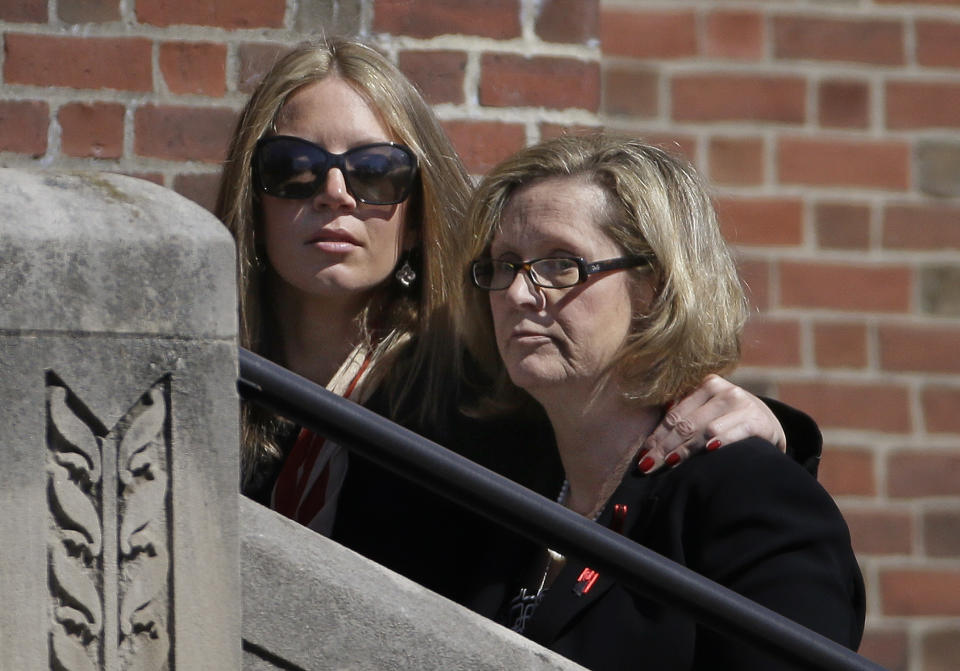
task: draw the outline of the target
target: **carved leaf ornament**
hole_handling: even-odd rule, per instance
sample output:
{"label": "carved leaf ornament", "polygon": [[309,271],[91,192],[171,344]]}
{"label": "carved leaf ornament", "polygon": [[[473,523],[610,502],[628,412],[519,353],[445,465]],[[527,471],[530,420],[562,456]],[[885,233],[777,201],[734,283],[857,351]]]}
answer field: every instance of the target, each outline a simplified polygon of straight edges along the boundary
{"label": "carved leaf ornament", "polygon": [[[169,666],[168,612],[169,608],[168,455],[167,429],[169,417],[165,378],[154,385],[109,432],[95,430],[96,419],[56,377],[48,373],[47,398],[48,495],[50,527],[48,549],[51,598],[50,668],[74,671],[101,669],[163,669]],[[107,603],[116,605],[115,613],[104,609]]]}

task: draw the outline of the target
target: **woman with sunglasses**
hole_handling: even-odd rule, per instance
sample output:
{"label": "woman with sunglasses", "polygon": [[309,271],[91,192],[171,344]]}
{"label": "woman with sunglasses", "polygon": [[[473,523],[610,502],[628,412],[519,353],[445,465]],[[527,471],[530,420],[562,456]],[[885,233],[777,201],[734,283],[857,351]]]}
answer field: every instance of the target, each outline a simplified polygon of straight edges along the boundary
{"label": "woman with sunglasses", "polygon": [[[237,240],[241,345],[527,485],[551,480],[557,469],[549,427],[540,411],[479,421],[460,412],[483,382],[462,355],[451,317],[462,302],[464,251],[471,243],[462,223],[472,184],[434,114],[410,82],[378,52],[353,40],[331,39],[323,43],[298,47],[280,59],[255,90],[241,115],[224,168],[216,211]],[[344,450],[255,406],[244,403],[242,418],[242,489],[248,495],[322,533],[331,533],[341,542],[448,595],[451,589],[432,582],[431,562],[424,561],[446,533],[425,532],[416,523],[416,510],[447,511],[451,529],[444,540],[478,538],[481,522],[465,523],[466,515],[359,458],[348,459]],[[776,404],[782,423],[759,399],[714,376],[672,409],[637,460],[645,471],[676,462],[709,440],[711,448],[753,433],[783,444],[785,429],[792,444],[811,444],[795,436],[820,435],[808,417]]]}
{"label": "woman with sunglasses", "polygon": [[[553,427],[564,474],[553,483],[559,503],[855,650],[864,624],[864,586],[843,520],[829,495],[806,472],[763,440],[751,437],[649,477],[633,468],[634,443],[660,423],[663,404],[690,391],[704,375],[724,371],[736,362],[747,305],[731,257],[722,238],[707,192],[690,165],[638,140],[601,136],[565,137],[525,149],[493,170],[479,187],[466,224],[475,236],[469,318],[472,352],[500,381],[499,398],[534,399],[545,409]],[[679,610],[626,589],[580,561],[514,538],[492,547],[488,575],[473,606],[590,669],[621,669],[635,666],[639,655],[645,668],[683,670],[799,668],[787,661],[713,632]]]}

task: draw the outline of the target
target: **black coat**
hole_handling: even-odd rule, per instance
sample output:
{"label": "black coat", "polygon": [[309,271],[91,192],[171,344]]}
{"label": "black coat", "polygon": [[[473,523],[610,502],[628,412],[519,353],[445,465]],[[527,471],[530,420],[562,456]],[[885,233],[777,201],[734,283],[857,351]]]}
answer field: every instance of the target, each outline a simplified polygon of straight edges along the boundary
{"label": "black coat", "polygon": [[[629,513],[622,532],[637,542],[854,650],[859,645],[864,621],[864,593],[861,575],[851,547],[847,527],[831,498],[810,475],[763,440],[750,439],[689,460],[676,468],[645,477],[629,472],[608,503],[598,523],[609,525],[613,503],[627,504]],[[584,596],[577,596],[574,588],[586,565],[571,557],[527,623],[525,635],[591,669],[772,670],[799,668],[752,647],[715,634],[675,608],[644,598],[602,575]],[[501,535],[502,545],[489,548],[486,581],[479,579],[466,603],[480,612],[504,620],[504,604],[516,594],[531,566],[543,567],[541,550]]]}

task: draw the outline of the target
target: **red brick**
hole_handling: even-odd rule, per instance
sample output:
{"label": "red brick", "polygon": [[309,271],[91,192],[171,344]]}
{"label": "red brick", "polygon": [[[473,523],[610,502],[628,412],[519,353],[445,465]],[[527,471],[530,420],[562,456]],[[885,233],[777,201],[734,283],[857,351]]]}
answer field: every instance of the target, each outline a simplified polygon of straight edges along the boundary
{"label": "red brick", "polygon": [[950,510],[936,510],[926,511],[923,518],[924,540],[924,548],[927,556],[940,557],[960,558],[960,508]]}
{"label": "red brick", "polygon": [[190,160],[210,162],[220,162],[224,159],[228,143],[236,121],[234,111],[222,108],[199,108],[146,105],[136,110],[134,150],[137,155],[176,160]]}
{"label": "red brick", "polygon": [[598,112],[600,100],[600,79],[599,64],[566,58],[540,57],[527,58],[510,54],[486,54],[482,57],[479,90],[480,105],[496,107],[523,106],[539,106],[556,109],[579,108]]}
{"label": "red brick", "polygon": [[943,373],[960,373],[960,327],[938,326],[904,326],[882,325],[878,328],[880,365],[883,370],[898,371]]}
{"label": "red brick", "polygon": [[443,125],[470,173],[474,175],[482,175],[501,161],[525,146],[526,142],[525,128],[522,124],[478,121],[448,121]]}
{"label": "red brick", "polygon": [[802,78],[785,76],[743,75],[713,73],[689,75],[676,75],[670,83],[672,102],[672,118],[678,121],[749,121],[797,124],[805,121],[806,109],[806,83]]}
{"label": "red brick", "polygon": [[123,152],[124,120],[125,109],[122,104],[108,103],[70,103],[59,109],[58,120],[62,130],[61,139],[61,146],[63,153],[69,156],[105,158],[120,158]]}
{"label": "red brick", "polygon": [[250,43],[237,46],[238,73],[237,80],[237,89],[242,92],[249,93],[253,91],[262,78],[279,58],[290,49],[289,45],[281,43]]}
{"label": "red brick", "polygon": [[908,143],[897,141],[852,141],[798,138],[784,138],[779,141],[777,164],[778,179],[785,184],[832,186],[854,186],[893,190],[906,190],[909,185],[910,152]]}
{"label": "red brick", "polygon": [[747,260],[738,262],[738,270],[748,298],[752,307],[762,312],[768,310],[770,305],[770,278],[771,272],[769,262]]}
{"label": "red brick", "polygon": [[751,60],[759,60],[763,58],[765,37],[764,21],[760,13],[748,11],[716,11],[710,13],[706,18],[703,54],[710,57]]}
{"label": "red brick", "polygon": [[882,240],[884,246],[893,249],[941,250],[946,249],[960,249],[960,208],[943,205],[891,205],[884,210]]}
{"label": "red brick", "polygon": [[814,325],[814,355],[817,366],[824,368],[863,368],[867,366],[867,327],[861,323],[831,323],[819,323]]}
{"label": "red brick", "polygon": [[925,424],[927,431],[935,433],[951,433],[960,434],[960,388],[932,385],[925,388],[921,394],[921,400]]}
{"label": "red brick", "polygon": [[874,496],[876,492],[876,481],[874,473],[874,453],[868,449],[838,449],[827,445],[824,450],[818,474],[818,480],[832,496]]}
{"label": "red brick", "polygon": [[576,124],[572,125],[568,125],[552,123],[542,123],[538,125],[539,131],[539,135],[542,140],[554,138],[563,135],[577,135],[592,134],[602,130],[602,126],[591,126]]}
{"label": "red brick", "polygon": [[46,23],[48,19],[48,4],[47,0],[5,0],[0,6],[0,21],[21,22]]}
{"label": "red brick", "polygon": [[888,458],[887,473],[887,483],[888,496],[902,498],[918,498],[925,497],[956,496],[960,495],[960,452],[935,451],[905,450],[891,454]]}
{"label": "red brick", "polygon": [[869,206],[846,203],[817,203],[814,209],[814,221],[818,246],[825,249],[857,249],[864,250],[869,247],[870,239],[870,220],[871,216]]}
{"label": "red brick", "polygon": [[58,86],[94,89],[107,88],[123,90],[149,91],[153,89],[150,40],[141,38],[87,38],[40,35],[6,34],[4,76],[6,82],[39,86]]}
{"label": "red brick", "polygon": [[222,44],[202,43],[170,42],[160,45],[159,56],[160,69],[170,92],[176,94],[193,94],[220,97],[224,95],[226,88],[226,46]]}
{"label": "red brick", "polygon": [[716,184],[735,185],[758,185],[764,182],[764,142],[762,138],[752,137],[713,137],[709,144],[709,173],[710,181]]}
{"label": "red brick", "polygon": [[908,569],[887,569],[880,572],[880,587],[883,615],[926,616],[960,616],[960,570]]}
{"label": "red brick", "polygon": [[509,39],[521,36],[519,0],[485,0],[481,3],[464,2],[460,0],[374,0],[373,32],[427,38],[447,34],[475,35],[497,39]]}
{"label": "red brick", "polygon": [[716,204],[720,225],[725,238],[736,245],[783,246],[795,246],[803,243],[803,202],[797,199],[787,198],[776,199],[760,198],[751,199],[741,198],[718,198]]}
{"label": "red brick", "polygon": [[929,138],[916,141],[914,145],[914,162],[913,166],[915,187],[922,195],[948,198],[960,196],[960,143],[946,139]]}
{"label": "red brick", "polygon": [[603,67],[603,95],[602,110],[608,114],[617,114],[645,117],[656,117],[659,109],[659,76],[655,71],[644,68],[611,65]]}
{"label": "red brick", "polygon": [[858,653],[870,660],[875,662],[888,671],[908,671],[908,639],[906,631],[880,630],[868,627],[865,632]]}
{"label": "red brick", "polygon": [[462,51],[401,51],[398,57],[398,66],[408,78],[416,84],[428,102],[432,104],[448,103],[459,104],[465,102],[464,81],[468,55]]}
{"label": "red brick", "polygon": [[900,21],[819,18],[792,16],[780,16],[773,19],[773,51],[776,58],[787,59],[841,61],[883,65],[900,65],[905,63],[904,26]]}
{"label": "red brick", "polygon": [[960,128],[960,84],[910,81],[889,82],[886,86],[886,114],[887,126],[892,129],[943,128]]}
{"label": "red brick", "polygon": [[535,23],[535,32],[543,41],[561,43],[585,43],[598,36],[599,26],[599,0],[543,0]]}
{"label": "red brick", "polygon": [[230,29],[255,28],[261,27],[274,28],[282,28],[286,6],[285,0],[205,0],[201,3],[194,0],[136,0],[136,15],[139,22],[156,26],[189,25],[213,26]]}
{"label": "red brick", "polygon": [[57,2],[57,17],[64,22],[72,24],[101,23],[121,20],[120,4],[119,0],[72,0],[68,2]]}
{"label": "red brick", "polygon": [[191,174],[182,174],[175,177],[173,187],[176,192],[190,199],[212,212],[215,206],[220,177],[219,173]]}
{"label": "red brick", "polygon": [[911,553],[913,542],[913,521],[911,513],[874,509],[852,509],[846,506],[842,512],[851,534],[853,549],[858,556],[867,555],[907,555]]}
{"label": "red brick", "polygon": [[605,9],[601,7],[600,30],[602,50],[605,55],[622,56],[647,59],[668,59],[695,56],[697,51],[696,18],[692,11],[642,11]]}
{"label": "red brick", "polygon": [[960,631],[955,626],[949,629],[929,632],[924,636],[922,648],[923,671],[957,671],[957,661],[960,657]]}
{"label": "red brick", "polygon": [[821,126],[831,128],[867,128],[870,122],[870,88],[865,82],[846,80],[827,80],[820,83],[818,94],[819,105],[818,109],[819,113],[818,119]]}
{"label": "red brick", "polygon": [[863,384],[824,381],[820,382],[782,382],[779,386],[779,397],[785,402],[803,410],[812,416],[822,428],[841,428],[858,429],[896,433],[908,433],[911,429],[909,399],[906,388],[891,384]]}
{"label": "red brick", "polygon": [[955,68],[960,67],[960,23],[953,23],[942,20],[917,20],[915,25],[916,37],[916,57],[918,64],[930,67],[942,67]]}
{"label": "red brick", "polygon": [[0,101],[0,151],[28,154],[37,157],[43,155],[47,148],[47,136],[49,124],[49,110],[47,102],[33,101]]}
{"label": "red brick", "polygon": [[795,321],[773,320],[761,318],[756,318],[748,322],[741,339],[742,347],[741,366],[798,367],[801,363],[801,347],[800,324]]}
{"label": "red brick", "polygon": [[788,307],[799,307],[854,311],[903,313],[909,311],[912,281],[910,268],[895,266],[871,266],[794,262],[783,262],[781,266],[781,305]]}

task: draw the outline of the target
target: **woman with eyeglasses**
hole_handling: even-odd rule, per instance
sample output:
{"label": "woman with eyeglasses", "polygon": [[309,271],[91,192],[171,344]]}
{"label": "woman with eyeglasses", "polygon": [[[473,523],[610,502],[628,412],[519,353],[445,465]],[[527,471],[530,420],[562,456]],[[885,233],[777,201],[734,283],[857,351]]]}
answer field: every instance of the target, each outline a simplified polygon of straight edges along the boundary
{"label": "woman with eyeglasses", "polygon": [[[525,149],[493,170],[478,188],[466,225],[475,238],[467,319],[472,354],[499,380],[498,399],[537,400],[551,420],[563,473],[554,483],[557,502],[855,650],[864,622],[864,588],[845,523],[830,497],[809,474],[763,439],[749,438],[650,476],[636,471],[633,455],[636,438],[652,432],[662,418],[663,405],[691,391],[705,375],[722,372],[736,363],[747,307],[732,259],[722,238],[707,191],[689,164],[635,139],[602,136],[561,138]],[[681,670],[748,669],[794,669],[791,663],[713,632],[677,610],[628,590],[574,558],[512,539],[490,549],[489,574],[473,607],[590,669],[623,669],[642,660],[644,668]]]}
{"label": "woman with eyeglasses", "polygon": [[[462,302],[464,253],[471,240],[462,223],[471,187],[468,175],[434,114],[410,82],[380,53],[354,40],[333,39],[295,48],[279,60],[254,91],[241,116],[225,163],[216,210],[237,242],[241,345],[533,488],[559,470],[547,421],[537,412],[478,419],[460,412],[485,382],[468,358],[464,360],[452,316]],[[481,522],[406,483],[320,437],[249,403],[242,411],[242,491],[282,513],[446,594],[454,588],[436,584],[430,560],[446,561],[431,549],[455,538],[479,538]],[[643,470],[676,464],[692,450],[756,434],[782,444],[807,445],[818,430],[805,415],[771,401],[782,423],[761,401],[721,378],[711,377],[676,405],[647,443],[636,442]],[[450,529],[435,534],[416,524],[416,512],[427,509],[450,519]],[[797,456],[815,463],[818,449]]]}

